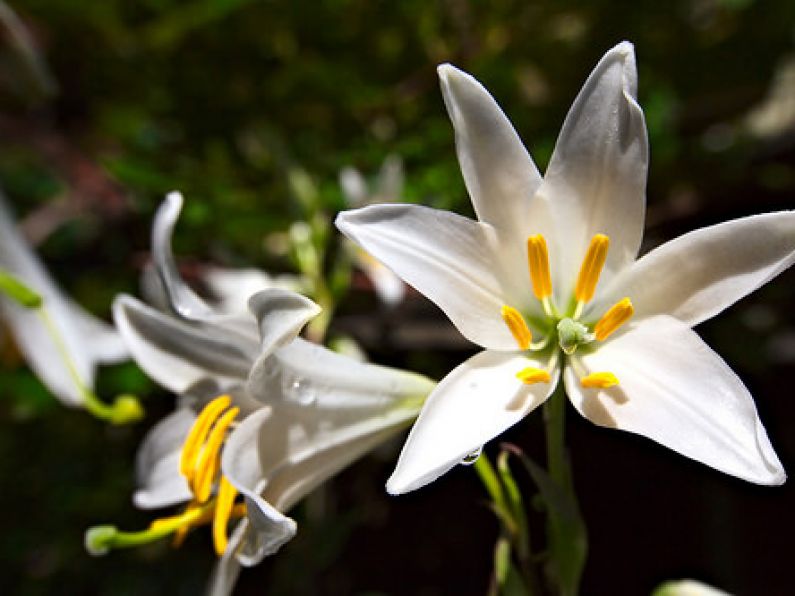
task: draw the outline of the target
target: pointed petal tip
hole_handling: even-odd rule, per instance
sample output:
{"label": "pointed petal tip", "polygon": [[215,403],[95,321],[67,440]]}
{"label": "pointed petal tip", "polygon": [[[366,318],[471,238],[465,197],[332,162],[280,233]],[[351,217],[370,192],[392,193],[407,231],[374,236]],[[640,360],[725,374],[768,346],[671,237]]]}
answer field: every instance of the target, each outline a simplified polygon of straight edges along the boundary
{"label": "pointed petal tip", "polygon": [[166,202],[174,204],[177,204],[181,206],[184,200],[182,193],[179,191],[175,190],[167,193],[165,199]]}

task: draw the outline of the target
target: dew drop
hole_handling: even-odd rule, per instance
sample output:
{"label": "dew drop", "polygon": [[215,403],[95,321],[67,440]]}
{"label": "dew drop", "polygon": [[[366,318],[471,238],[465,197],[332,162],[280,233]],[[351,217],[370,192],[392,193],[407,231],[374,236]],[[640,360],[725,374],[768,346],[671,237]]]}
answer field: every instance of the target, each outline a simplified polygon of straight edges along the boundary
{"label": "dew drop", "polygon": [[298,379],[292,381],[290,388],[294,400],[298,403],[305,406],[312,405],[315,401],[317,396],[315,390],[309,382]]}
{"label": "dew drop", "polygon": [[482,452],[483,448],[482,446],[477,449],[464,456],[461,460],[461,465],[471,465],[475,463],[478,459]]}

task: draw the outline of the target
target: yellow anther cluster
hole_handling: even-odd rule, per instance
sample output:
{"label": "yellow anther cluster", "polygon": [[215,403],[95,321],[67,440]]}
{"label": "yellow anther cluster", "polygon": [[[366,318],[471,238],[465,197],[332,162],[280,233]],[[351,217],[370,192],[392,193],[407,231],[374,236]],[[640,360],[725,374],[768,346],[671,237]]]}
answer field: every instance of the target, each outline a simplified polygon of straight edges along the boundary
{"label": "yellow anther cluster", "polygon": [[529,385],[542,382],[546,383],[550,382],[551,378],[548,370],[531,367],[528,367],[523,369],[516,374],[516,377],[524,383]]}
{"label": "yellow anther cluster", "polygon": [[607,388],[620,384],[617,378],[613,373],[607,372],[595,372],[597,373],[592,373],[580,379],[581,385],[585,388]]}
{"label": "yellow anther cluster", "polygon": [[525,350],[529,348],[532,342],[532,333],[525,321],[522,315],[519,311],[512,307],[505,305],[501,309],[501,313],[502,317],[512,334],[521,350]]}
{"label": "yellow anther cluster", "polygon": [[583,304],[588,302],[592,299],[602,270],[604,266],[609,246],[609,239],[606,235],[600,234],[596,234],[592,239],[580,270],[575,287],[575,297],[578,302]]}
{"label": "yellow anther cluster", "polygon": [[[191,526],[207,523],[212,519],[214,547],[219,556],[224,552],[227,543],[226,532],[227,523],[233,512],[236,490],[220,472],[220,453],[228,431],[240,411],[238,407],[231,407],[231,398],[227,395],[222,395],[209,402],[199,414],[184,443],[180,461],[180,471],[185,477],[194,495],[194,499],[188,506],[186,513],[194,509],[205,509],[206,519],[199,519],[179,528],[175,537],[176,542],[181,541]],[[218,480],[218,494],[213,508],[207,509],[204,505],[211,499],[213,486]]]}
{"label": "yellow anther cluster", "polygon": [[606,312],[597,323],[594,328],[594,332],[597,340],[602,341],[608,337],[631,318],[634,312],[633,306],[629,298],[623,298]]}
{"label": "yellow anther cluster", "polygon": [[534,293],[535,296],[540,300],[550,297],[552,293],[552,288],[547,245],[543,236],[541,234],[528,237],[527,242],[527,250],[529,270]]}

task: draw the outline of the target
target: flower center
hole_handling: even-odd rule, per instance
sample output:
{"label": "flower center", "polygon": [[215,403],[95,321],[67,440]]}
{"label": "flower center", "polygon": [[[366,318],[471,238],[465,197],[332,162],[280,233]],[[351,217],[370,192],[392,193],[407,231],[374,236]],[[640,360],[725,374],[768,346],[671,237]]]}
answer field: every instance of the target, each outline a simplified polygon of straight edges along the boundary
{"label": "flower center", "polygon": [[[533,344],[533,332],[521,312],[505,304],[501,310],[502,318],[516,341],[520,350],[542,350],[555,338],[563,353],[570,356],[581,346],[595,341],[603,342],[631,318],[634,311],[630,299],[625,297],[606,311],[593,326],[581,320],[585,306],[593,299],[606,259],[610,241],[607,235],[597,234],[592,238],[581,265],[574,289],[572,303],[566,316],[560,316],[553,301],[551,277],[547,244],[543,236],[539,234],[527,238],[528,267],[534,296],[540,301],[548,322],[545,338]],[[604,388],[619,384],[616,376],[609,372],[597,372],[581,376],[581,386],[588,388]],[[550,382],[549,370],[529,367],[517,373],[517,377],[525,383]]]}
{"label": "flower center", "polygon": [[[221,450],[229,430],[240,411],[238,407],[231,407],[231,397],[223,394],[209,402],[198,415],[183,444],[180,461],[180,472],[186,479],[193,496],[183,512],[173,516],[155,519],[146,530],[135,532],[121,532],[112,526],[98,526],[90,529],[86,534],[86,546],[92,554],[104,554],[112,548],[119,548],[142,545],[173,534],[173,545],[180,546],[190,530],[211,523],[215,551],[221,557],[228,544],[227,529],[230,518],[243,516],[247,513],[245,503],[235,504],[237,490],[220,471]],[[216,486],[215,496],[211,493]]]}

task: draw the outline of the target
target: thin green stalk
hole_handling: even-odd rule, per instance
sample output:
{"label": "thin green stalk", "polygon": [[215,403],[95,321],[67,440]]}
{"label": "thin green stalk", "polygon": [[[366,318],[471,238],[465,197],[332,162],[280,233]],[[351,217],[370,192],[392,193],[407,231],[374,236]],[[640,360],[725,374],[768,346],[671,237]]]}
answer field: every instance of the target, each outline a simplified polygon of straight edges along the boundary
{"label": "thin green stalk", "polygon": [[550,478],[567,493],[572,494],[571,472],[569,468],[565,445],[565,408],[566,398],[562,383],[559,383],[556,389],[544,405],[544,418],[546,435],[547,465]]}

